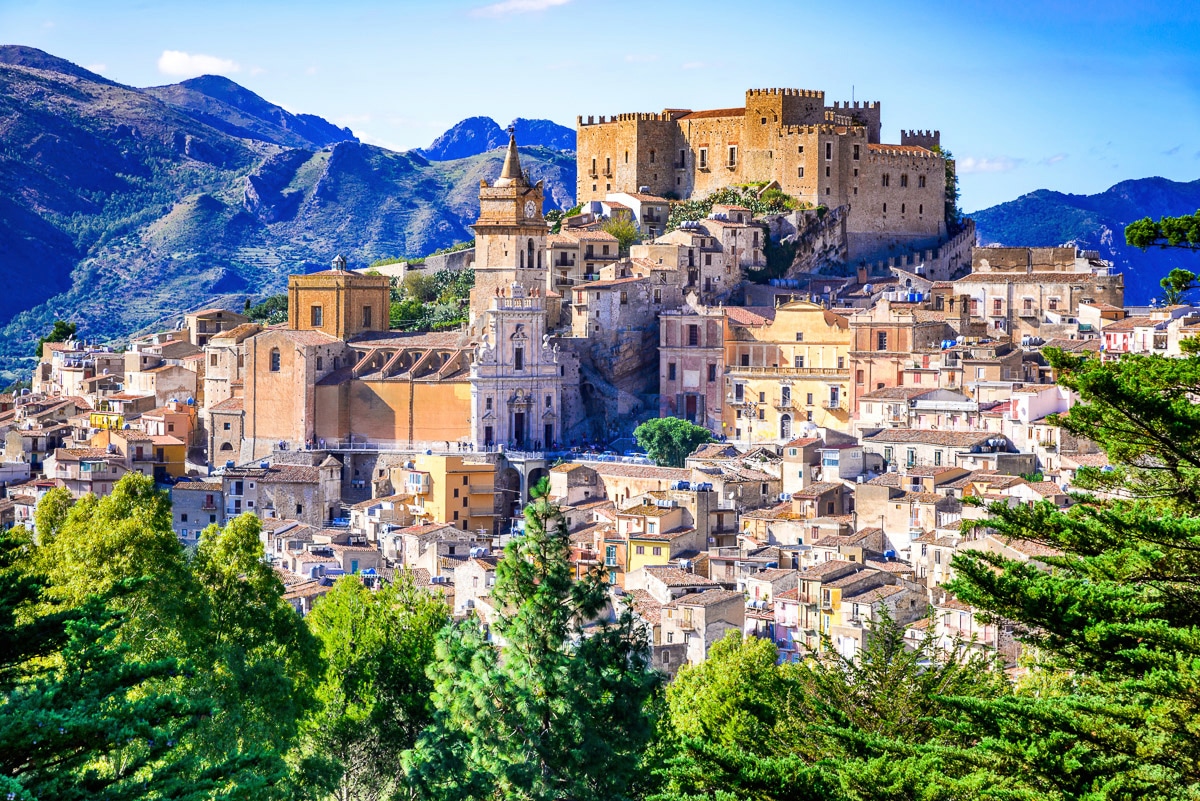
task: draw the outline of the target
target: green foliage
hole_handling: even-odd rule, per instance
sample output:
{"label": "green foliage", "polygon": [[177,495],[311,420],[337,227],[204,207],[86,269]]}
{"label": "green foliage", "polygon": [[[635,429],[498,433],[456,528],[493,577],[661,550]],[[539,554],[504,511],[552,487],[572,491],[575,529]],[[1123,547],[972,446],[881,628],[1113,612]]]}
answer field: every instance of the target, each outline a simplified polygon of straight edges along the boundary
{"label": "green foliage", "polygon": [[1167,276],[1160,280],[1160,285],[1164,291],[1164,304],[1170,306],[1182,304],[1186,294],[1200,285],[1197,281],[1197,274],[1187,269],[1176,268],[1171,270]]}
{"label": "green foliage", "polygon": [[73,322],[69,322],[55,319],[52,330],[38,340],[34,354],[37,358],[41,358],[44,344],[62,342],[66,341],[74,337],[77,332],[77,324]]}
{"label": "green foliage", "polygon": [[306,622],[322,645],[326,671],[317,692],[320,705],[305,719],[303,750],[310,760],[332,762],[335,796],[340,799],[376,799],[396,794],[402,774],[401,753],[415,745],[418,734],[431,720],[433,683],[426,671],[433,661],[438,632],[449,622],[449,611],[444,601],[416,587],[410,574],[400,573],[396,582],[374,592],[365,588],[358,576],[344,576],[314,607]]}
{"label": "green foliage", "polygon": [[316,643],[282,596],[282,584],[262,558],[259,521],[248,515],[205,531],[194,558],[190,562],[171,529],[170,503],[149,477],[130,472],[102,500],[88,495],[72,505],[64,489],[47,494],[37,512],[38,544],[22,529],[0,536],[0,630],[21,637],[20,645],[0,647],[0,782],[19,798],[143,798],[282,797],[290,779],[285,758],[297,740],[299,717],[312,705],[312,686],[320,664]]}
{"label": "green foliage", "polygon": [[1051,349],[1046,354],[1062,385],[1078,393],[1082,401],[1056,420],[1067,432],[1099,442],[1116,468],[1112,472],[1080,470],[1075,483],[1083,490],[1065,511],[1048,502],[1029,507],[992,506],[988,526],[1002,536],[1044,545],[1049,570],[999,555],[973,551],[956,557],[954,591],[963,600],[1013,622],[1051,670],[1035,692],[965,710],[985,739],[995,769],[1024,777],[1026,784],[1051,798],[1193,797],[1200,789],[1200,745],[1194,723],[1200,718],[1200,628],[1194,610],[1200,607],[1200,592],[1193,578],[1200,567],[1200,407],[1191,401],[1200,387],[1200,357],[1131,356],[1105,363]]}
{"label": "green foliage", "polygon": [[713,205],[737,205],[747,208],[755,215],[783,213],[796,209],[808,208],[807,204],[785,194],[779,190],[773,189],[763,192],[761,198],[753,188],[728,187],[717,191],[703,198],[672,203],[666,227],[667,231],[676,229],[683,221],[698,221],[707,218],[712,212]]}
{"label": "green foliage", "polygon": [[1002,669],[980,656],[957,657],[936,647],[929,637],[913,648],[905,642],[904,629],[885,610],[873,624],[867,646],[857,661],[841,658],[826,640],[826,652],[799,663],[777,665],[775,645],[770,640],[744,639],[735,631],[713,646],[704,664],[684,667],[667,691],[670,753],[662,772],[665,786],[658,799],[776,799],[957,798],[970,785],[1003,783],[996,775],[980,775],[944,756],[977,741],[960,727],[965,717],[956,704],[1005,697],[1011,693]]}
{"label": "green foliage", "polygon": [[1145,250],[1152,246],[1166,248],[1200,249],[1200,210],[1196,214],[1173,217],[1165,216],[1156,221],[1147,217],[1129,224],[1125,229],[1125,237],[1127,244]]}
{"label": "green foliage", "polygon": [[602,222],[601,229],[617,238],[620,256],[627,256],[632,245],[638,243],[640,239],[638,228],[631,218],[621,217],[611,217]]}
{"label": "green foliage", "polygon": [[473,269],[458,270],[440,270],[430,275],[419,272],[409,272],[398,287],[394,286],[391,310],[391,326],[402,330],[417,331],[444,330],[458,328],[466,321],[470,294],[475,278]]}
{"label": "green foliage", "polygon": [[566,210],[551,209],[543,214],[544,218],[549,226],[549,233],[560,233],[564,220],[569,217],[579,214],[582,210],[582,203]]}
{"label": "green foliage", "polygon": [[499,564],[491,602],[497,616],[492,630],[499,647],[486,642],[483,622],[473,619],[449,628],[438,641],[434,680],[434,720],[405,759],[408,778],[420,797],[431,799],[492,799],[540,801],[552,799],[628,798],[641,769],[639,758],[653,731],[647,703],[658,687],[658,677],[649,667],[647,633],[627,608],[609,625],[592,625],[605,606],[607,588],[598,570],[576,582],[569,558],[570,545],[562,512],[548,500],[548,482],[544,479],[532,490],[533,501],[525,508],[526,534],[508,545]]}
{"label": "green foliage", "polygon": [[640,448],[659,466],[682,467],[687,457],[700,445],[713,441],[712,433],[705,428],[676,417],[666,417],[647,420],[635,429],[634,435]]}
{"label": "green foliage", "polygon": [[935,145],[933,151],[940,154],[945,159],[945,219],[949,230],[954,233],[961,229],[963,218],[963,214],[958,204],[960,199],[959,180],[955,166],[954,157],[951,151]]}
{"label": "green foliage", "polygon": [[288,307],[288,294],[280,294],[268,297],[248,309],[246,315],[250,321],[264,325],[276,325],[287,321]]}

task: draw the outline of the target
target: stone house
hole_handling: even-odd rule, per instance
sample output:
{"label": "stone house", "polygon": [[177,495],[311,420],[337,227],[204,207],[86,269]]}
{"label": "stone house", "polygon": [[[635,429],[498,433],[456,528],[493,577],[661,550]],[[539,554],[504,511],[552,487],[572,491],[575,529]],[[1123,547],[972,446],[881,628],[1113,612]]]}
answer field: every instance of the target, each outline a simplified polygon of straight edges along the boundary
{"label": "stone house", "polygon": [[215,524],[222,527],[225,523],[223,487],[220,482],[188,482],[177,482],[169,491],[172,510],[172,524],[176,534],[185,545],[192,545],[198,542],[201,533],[208,525]]}
{"label": "stone house", "polygon": [[703,592],[683,595],[663,604],[661,620],[663,638],[667,644],[682,643],[686,645],[686,658],[689,664],[696,665],[704,661],[711,646],[731,630],[742,631],[745,621],[745,598],[741,592],[721,589],[710,589]]}

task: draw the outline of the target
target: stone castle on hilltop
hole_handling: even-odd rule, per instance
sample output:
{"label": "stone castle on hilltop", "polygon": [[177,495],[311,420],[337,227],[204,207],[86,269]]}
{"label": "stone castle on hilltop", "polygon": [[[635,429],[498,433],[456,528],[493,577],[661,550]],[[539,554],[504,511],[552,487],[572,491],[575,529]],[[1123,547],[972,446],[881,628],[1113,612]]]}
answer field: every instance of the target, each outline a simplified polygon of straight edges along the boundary
{"label": "stone castle on hilltop", "polygon": [[881,111],[879,102],[827,103],[823,91],[793,89],[748,89],[743,107],[708,110],[666,109],[660,113],[635,113],[577,119],[578,202],[601,201],[612,192],[642,192],[683,199],[702,197],[730,185],[764,182],[814,206],[849,206],[846,228],[850,259],[869,260],[897,251],[932,247],[947,237],[947,182],[954,165],[941,155],[939,131],[902,131],[900,144],[881,144]]}

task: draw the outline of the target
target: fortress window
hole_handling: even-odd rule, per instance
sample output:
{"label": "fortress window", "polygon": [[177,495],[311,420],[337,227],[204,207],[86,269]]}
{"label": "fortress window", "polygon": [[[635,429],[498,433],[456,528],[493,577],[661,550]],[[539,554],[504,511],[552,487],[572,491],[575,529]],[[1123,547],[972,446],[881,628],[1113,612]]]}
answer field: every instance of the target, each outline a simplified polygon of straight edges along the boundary
{"label": "fortress window", "polygon": [[628,151],[625,151],[624,156],[624,163],[628,164],[629,160],[629,155]]}
{"label": "fortress window", "polygon": [[883,204],[883,213],[886,214],[887,212],[887,206],[886,202],[884,203]]}
{"label": "fortress window", "polygon": [[606,165],[605,174],[606,176],[611,175],[612,170],[611,167],[611,158],[606,156]]}
{"label": "fortress window", "polygon": [[685,166],[686,162],[686,151],[682,149],[679,152],[679,162],[677,166],[681,168]]}
{"label": "fortress window", "polygon": [[518,268],[524,268],[525,265],[524,260],[524,253],[519,251],[519,259]]}
{"label": "fortress window", "polygon": [[857,179],[858,175],[859,172],[857,168],[854,168],[853,172],[853,176]]}
{"label": "fortress window", "polygon": [[884,173],[881,178],[882,186],[887,188],[890,184],[890,174]]}
{"label": "fortress window", "polygon": [[322,326],[323,322],[323,313],[322,306],[318,305],[312,305],[310,311],[311,326],[316,327]]}
{"label": "fortress window", "polygon": [[804,175],[804,167],[798,167],[798,177],[803,179]]}
{"label": "fortress window", "polygon": [[272,348],[270,352],[270,364],[269,368],[271,372],[279,372],[281,367],[281,359],[280,350],[277,348]]}
{"label": "fortress window", "polygon": [[766,125],[767,123],[767,119],[765,116],[761,118],[761,123],[762,125]]}
{"label": "fortress window", "polygon": [[831,169],[828,165],[825,169],[825,177],[830,177],[831,175]]}
{"label": "fortress window", "polygon": [[593,192],[597,191],[597,184],[593,184],[592,186],[592,190]]}
{"label": "fortress window", "polygon": [[906,211],[906,204],[902,203],[901,209],[901,213],[904,214]]}
{"label": "fortress window", "polygon": [[803,155],[804,149],[803,145],[799,145],[801,146],[798,146],[798,153]]}
{"label": "fortress window", "polygon": [[856,195],[857,195],[858,191],[858,187],[856,186],[854,187],[853,188],[853,194]]}
{"label": "fortress window", "polygon": [[860,145],[853,145],[853,152],[852,157],[855,161],[860,159]]}
{"label": "fortress window", "polygon": [[907,174],[902,174],[900,177],[900,187],[905,189],[908,185],[908,178]]}
{"label": "fortress window", "polygon": [[628,295],[627,291],[620,291],[620,305],[628,305]]}
{"label": "fortress window", "polygon": [[832,143],[827,141],[825,151],[825,156],[826,160],[832,160]]}
{"label": "fortress window", "polygon": [[707,158],[708,152],[707,148],[699,148],[699,169],[707,169]]}
{"label": "fortress window", "polygon": [[597,172],[597,159],[593,157],[591,164],[591,176],[595,176]]}
{"label": "fortress window", "polygon": [[831,193],[831,189],[830,187],[826,187],[826,195],[830,195]]}
{"label": "fortress window", "polygon": [[362,309],[362,324],[363,328],[368,329],[372,326],[372,306],[364,306]]}
{"label": "fortress window", "polygon": [[655,163],[655,158],[656,154],[654,149],[649,150],[649,162],[651,163]]}
{"label": "fortress window", "polygon": [[918,177],[918,188],[926,188],[926,176],[922,175]]}
{"label": "fortress window", "polygon": [[923,215],[923,204],[919,204],[919,215]]}
{"label": "fortress window", "polygon": [[737,150],[736,146],[729,146],[728,151],[728,166],[733,167],[736,165],[737,157]]}
{"label": "fortress window", "polygon": [[317,371],[323,370],[323,358],[320,356],[316,356],[316,367]]}

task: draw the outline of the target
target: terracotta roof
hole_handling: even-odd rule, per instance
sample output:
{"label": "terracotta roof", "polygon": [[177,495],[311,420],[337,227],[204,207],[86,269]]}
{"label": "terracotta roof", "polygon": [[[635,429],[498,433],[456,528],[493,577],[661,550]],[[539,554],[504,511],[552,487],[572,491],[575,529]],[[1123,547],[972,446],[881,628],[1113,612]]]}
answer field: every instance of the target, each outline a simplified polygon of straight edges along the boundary
{"label": "terracotta roof", "polygon": [[695,606],[704,607],[724,603],[735,600],[744,600],[742,592],[722,589],[711,589],[698,593],[690,593],[679,597],[664,606],[664,608],[677,608],[687,606]]}
{"label": "terracotta roof", "polygon": [[1103,329],[1103,333],[1116,332],[1126,332],[1131,331],[1136,327],[1151,326],[1164,321],[1160,321],[1148,316],[1136,316],[1134,317],[1128,317],[1122,320],[1113,322],[1107,325]]}
{"label": "terracotta roof", "polygon": [[748,576],[750,580],[773,582],[792,575],[798,575],[798,571],[794,569],[784,568],[773,568],[761,571]]}
{"label": "terracotta roof", "polygon": [[841,483],[829,482],[815,482],[806,488],[792,492],[793,498],[798,497],[804,498],[811,497],[818,497],[829,492],[842,489],[843,485]]}
{"label": "terracotta roof", "polygon": [[923,387],[888,387],[877,389],[860,396],[859,400],[910,400],[937,391],[937,388]]}
{"label": "terracotta roof", "polygon": [[192,481],[190,482],[180,482],[174,485],[173,491],[217,492],[221,492],[223,488],[221,483],[199,482]]}
{"label": "terracotta roof", "polygon": [[620,463],[601,462],[587,465],[596,471],[599,475],[630,478],[641,478],[667,480],[689,480],[692,474],[691,470],[680,468],[672,468],[644,465],[636,465]]}
{"label": "terracotta roof", "polygon": [[821,442],[820,438],[814,437],[805,437],[801,438],[795,439],[787,443],[784,447],[794,447],[798,448]]}
{"label": "terracotta roof", "polygon": [[658,625],[661,618],[662,604],[645,590],[628,590],[627,595],[631,600],[634,611],[651,625]]}
{"label": "terracotta roof", "polygon": [[865,439],[866,442],[879,443],[908,443],[937,445],[951,447],[970,447],[981,444],[990,439],[1003,436],[992,432],[960,432],[925,429],[885,429]]}
{"label": "terracotta roof", "polygon": [[608,288],[640,281],[646,281],[647,279],[641,276],[629,276],[631,277],[602,280],[592,282],[578,285],[573,288],[577,291],[582,291]]}
{"label": "terracotta roof", "polygon": [[211,412],[221,412],[234,413],[244,411],[244,399],[241,397],[231,397],[212,406],[209,410]]}
{"label": "terracotta roof", "polygon": [[726,315],[729,320],[739,325],[746,326],[759,326],[764,325],[774,320],[776,315],[776,309],[768,307],[740,307],[733,306],[724,308]]}
{"label": "terracotta roof", "polygon": [[746,111],[745,107],[732,108],[716,109],[690,112],[679,117],[679,119],[687,120],[708,118],[731,117],[744,116]]}
{"label": "terracotta roof", "polygon": [[896,585],[884,585],[884,586],[873,588],[859,594],[848,597],[843,597],[843,601],[849,601],[853,603],[864,603],[871,604],[887,598],[904,592],[906,590],[902,586]]}
{"label": "terracotta roof", "polygon": [[702,586],[718,586],[716,582],[704,576],[686,571],[671,565],[651,565],[643,568],[646,572],[661,581],[669,587]]}
{"label": "terracotta roof", "polygon": [[862,566],[848,561],[838,560],[831,560],[817,564],[802,571],[797,575],[800,579],[805,580],[820,579],[827,575],[846,568],[862,568]]}

